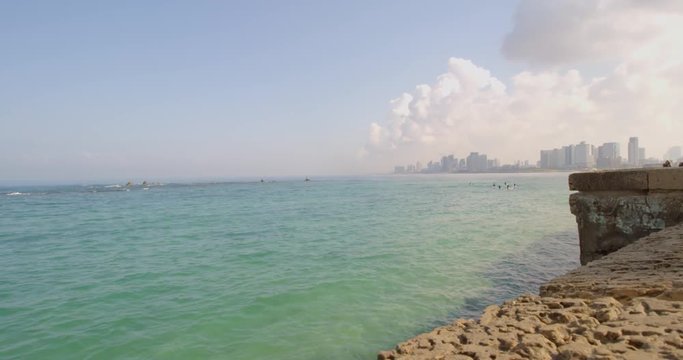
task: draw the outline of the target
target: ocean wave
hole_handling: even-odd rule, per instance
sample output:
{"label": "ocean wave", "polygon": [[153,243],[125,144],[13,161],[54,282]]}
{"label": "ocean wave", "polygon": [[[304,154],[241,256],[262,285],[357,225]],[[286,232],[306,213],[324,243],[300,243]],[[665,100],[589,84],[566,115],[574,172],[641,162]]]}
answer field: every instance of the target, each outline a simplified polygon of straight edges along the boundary
{"label": "ocean wave", "polygon": [[9,192],[11,193],[6,193],[7,196],[17,196],[26,195],[30,195],[30,193],[13,192]]}

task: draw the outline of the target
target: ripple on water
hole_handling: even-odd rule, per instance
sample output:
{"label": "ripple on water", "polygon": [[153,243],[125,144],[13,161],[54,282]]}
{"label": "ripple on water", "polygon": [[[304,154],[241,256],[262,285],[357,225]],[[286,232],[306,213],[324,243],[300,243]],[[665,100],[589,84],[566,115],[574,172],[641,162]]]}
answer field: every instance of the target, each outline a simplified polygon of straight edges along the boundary
{"label": "ripple on water", "polygon": [[490,183],[511,180],[501,175],[457,176],[332,179],[310,183],[296,182],[173,185],[121,192],[119,187],[75,187],[22,190],[33,196],[5,196],[0,203],[0,272],[0,323],[13,330],[0,332],[0,358],[161,358],[194,359],[217,358],[339,359],[372,357],[378,351],[457,316],[473,316],[487,305],[535,288],[543,281],[578,264],[575,224],[568,211],[565,175],[514,176],[521,189],[513,191],[494,191]]}

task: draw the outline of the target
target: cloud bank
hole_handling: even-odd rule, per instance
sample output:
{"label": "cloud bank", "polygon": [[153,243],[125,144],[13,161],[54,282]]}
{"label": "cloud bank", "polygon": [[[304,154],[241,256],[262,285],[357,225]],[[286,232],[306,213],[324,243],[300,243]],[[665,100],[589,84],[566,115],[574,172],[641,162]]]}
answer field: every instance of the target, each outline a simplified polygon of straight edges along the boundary
{"label": "cloud bank", "polygon": [[[371,124],[369,138],[362,154],[383,166],[389,166],[391,161],[399,163],[433,159],[450,152],[462,157],[470,151],[480,151],[507,161],[521,159],[538,160],[538,149],[555,147],[584,140],[596,143],[614,141],[626,143],[628,136],[637,135],[648,149],[648,156],[661,156],[667,147],[683,143],[683,2],[671,0],[639,1],[560,1],[526,0],[521,2],[516,14],[514,27],[503,42],[502,52],[509,60],[527,63],[530,69],[511,77],[507,86],[489,71],[464,58],[449,58],[447,72],[440,75],[430,84],[422,84],[392,100],[385,122]],[[586,76],[586,69],[602,68],[598,75]]]}

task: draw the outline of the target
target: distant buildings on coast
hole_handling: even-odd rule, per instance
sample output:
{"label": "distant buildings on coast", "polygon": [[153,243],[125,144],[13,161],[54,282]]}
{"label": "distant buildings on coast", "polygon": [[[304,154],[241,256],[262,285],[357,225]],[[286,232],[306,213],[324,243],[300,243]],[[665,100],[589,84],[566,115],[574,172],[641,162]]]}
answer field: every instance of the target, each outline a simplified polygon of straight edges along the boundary
{"label": "distant buildings on coast", "polygon": [[628,144],[628,151],[624,159],[621,154],[620,144],[616,142],[608,142],[596,147],[583,141],[578,144],[573,144],[547,150],[540,150],[540,160],[535,164],[530,164],[529,160],[517,161],[512,164],[501,165],[498,159],[488,159],[487,155],[479,152],[472,152],[465,158],[457,158],[453,155],[443,156],[440,160],[430,161],[424,165],[419,161],[413,164],[394,166],[394,173],[398,174],[413,173],[447,173],[470,172],[514,172],[556,170],[575,170],[596,168],[601,169],[613,169],[639,167],[660,166],[664,160],[669,160],[676,164],[683,161],[682,150],[681,146],[672,146],[663,156],[663,160],[653,157],[647,158],[645,148],[639,146],[638,137],[630,137]]}
{"label": "distant buildings on coast", "polygon": [[525,169],[531,169],[535,167],[530,165],[528,160],[522,161],[518,161],[513,164],[509,164],[501,165],[498,159],[488,159],[488,155],[478,152],[471,152],[467,157],[459,159],[452,155],[443,156],[440,160],[430,161],[425,166],[419,161],[414,164],[402,165],[396,165],[393,172],[398,174],[411,173],[446,173],[469,172],[509,172],[522,171]]}
{"label": "distant buildings on coast", "polygon": [[558,148],[540,151],[540,160],[538,164],[539,168],[544,169],[589,169],[593,168],[602,169],[612,169],[642,167],[657,166],[661,166],[666,159],[676,163],[683,161],[681,154],[681,146],[676,146],[672,147],[663,155],[663,159],[652,157],[646,157],[646,148],[640,147],[638,137],[630,137],[628,143],[626,158],[622,158],[620,150],[620,144],[615,142],[604,143],[599,147],[583,142],[573,145],[568,145]]}
{"label": "distant buildings on coast", "polygon": [[593,145],[583,142],[573,145],[567,145],[562,147],[549,150],[540,150],[540,156],[539,167],[543,169],[575,169],[598,168],[618,168],[623,166],[623,160],[620,153],[620,145],[614,142],[606,143],[597,147]]}

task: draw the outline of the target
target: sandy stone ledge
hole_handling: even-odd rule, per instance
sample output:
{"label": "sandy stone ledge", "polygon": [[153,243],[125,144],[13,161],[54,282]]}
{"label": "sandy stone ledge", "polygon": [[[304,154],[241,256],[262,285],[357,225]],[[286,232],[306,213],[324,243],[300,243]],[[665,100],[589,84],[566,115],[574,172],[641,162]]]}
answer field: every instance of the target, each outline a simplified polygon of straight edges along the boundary
{"label": "sandy stone ledge", "polygon": [[683,225],[678,225],[648,236],[622,249],[555,279],[541,287],[542,296],[524,295],[502,304],[487,307],[479,320],[458,320],[449,325],[438,328],[397,345],[395,349],[378,353],[378,359],[640,359],[683,359]]}

